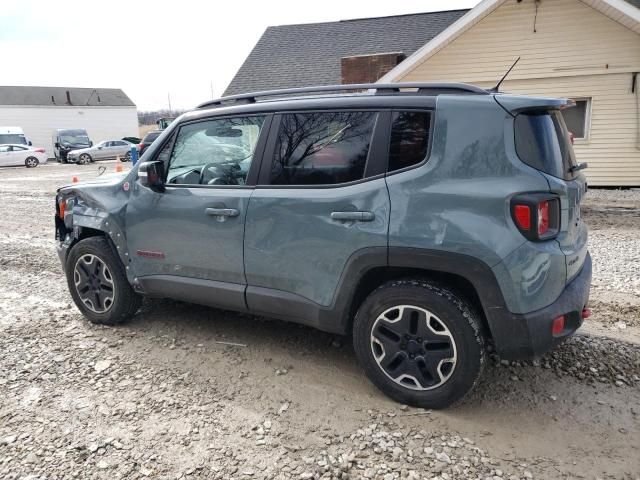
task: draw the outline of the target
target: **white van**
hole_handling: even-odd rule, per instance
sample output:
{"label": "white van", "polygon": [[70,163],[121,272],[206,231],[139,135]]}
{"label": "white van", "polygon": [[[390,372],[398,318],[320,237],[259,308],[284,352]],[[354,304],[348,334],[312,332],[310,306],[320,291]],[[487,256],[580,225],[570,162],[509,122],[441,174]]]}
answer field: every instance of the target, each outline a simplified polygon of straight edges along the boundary
{"label": "white van", "polygon": [[31,141],[28,141],[23,132],[22,128],[18,127],[2,126],[0,129],[0,144],[28,145],[32,145]]}

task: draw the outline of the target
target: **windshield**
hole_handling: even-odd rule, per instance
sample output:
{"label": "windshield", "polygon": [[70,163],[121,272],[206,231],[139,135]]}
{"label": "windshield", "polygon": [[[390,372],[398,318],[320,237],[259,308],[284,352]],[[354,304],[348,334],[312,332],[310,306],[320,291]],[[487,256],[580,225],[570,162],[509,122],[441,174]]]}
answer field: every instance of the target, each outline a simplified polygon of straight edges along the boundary
{"label": "windshield", "polygon": [[63,143],[89,145],[89,138],[84,130],[67,130],[60,133],[60,141]]}
{"label": "windshield", "polygon": [[0,144],[20,144],[27,145],[27,140],[23,134],[0,134]]}

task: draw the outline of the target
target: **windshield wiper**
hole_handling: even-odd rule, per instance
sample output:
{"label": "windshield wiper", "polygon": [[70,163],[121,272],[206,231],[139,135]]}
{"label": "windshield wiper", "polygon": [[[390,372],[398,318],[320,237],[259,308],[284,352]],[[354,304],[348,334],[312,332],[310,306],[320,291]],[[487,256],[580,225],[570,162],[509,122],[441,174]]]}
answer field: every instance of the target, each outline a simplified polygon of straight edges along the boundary
{"label": "windshield wiper", "polygon": [[571,166],[568,170],[570,174],[587,168],[588,166],[589,165],[585,162]]}

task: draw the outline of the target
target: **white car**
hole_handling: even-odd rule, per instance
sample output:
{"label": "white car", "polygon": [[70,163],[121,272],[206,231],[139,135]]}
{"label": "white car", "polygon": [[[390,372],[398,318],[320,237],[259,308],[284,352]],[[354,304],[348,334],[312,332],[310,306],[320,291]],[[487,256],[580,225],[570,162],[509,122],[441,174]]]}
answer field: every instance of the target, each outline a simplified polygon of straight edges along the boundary
{"label": "white car", "polygon": [[11,144],[0,145],[0,166],[25,166],[28,168],[36,167],[41,163],[45,163],[47,159],[47,155],[44,148],[36,148],[25,145]]}

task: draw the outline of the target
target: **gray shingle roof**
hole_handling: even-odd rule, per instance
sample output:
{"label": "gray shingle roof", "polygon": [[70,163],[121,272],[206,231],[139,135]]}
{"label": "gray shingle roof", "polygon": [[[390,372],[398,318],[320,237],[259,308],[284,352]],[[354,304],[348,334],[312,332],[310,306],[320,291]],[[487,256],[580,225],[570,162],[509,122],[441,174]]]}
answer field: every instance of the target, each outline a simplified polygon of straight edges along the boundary
{"label": "gray shingle roof", "polygon": [[251,52],[225,91],[225,95],[270,89],[329,84],[339,84],[341,79],[340,58],[348,56],[393,52],[401,52],[408,56],[414,52],[463,15],[467,10],[447,11],[309,24],[288,25],[268,27]]}
{"label": "gray shingle roof", "polygon": [[59,106],[68,106],[67,97],[67,91],[70,97],[72,106],[135,106],[131,99],[120,89],[57,87],[15,86],[0,86],[0,105]]}

